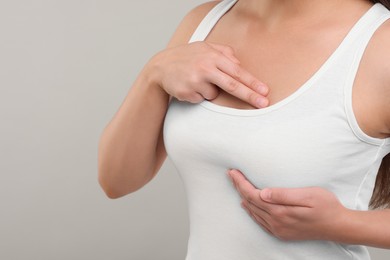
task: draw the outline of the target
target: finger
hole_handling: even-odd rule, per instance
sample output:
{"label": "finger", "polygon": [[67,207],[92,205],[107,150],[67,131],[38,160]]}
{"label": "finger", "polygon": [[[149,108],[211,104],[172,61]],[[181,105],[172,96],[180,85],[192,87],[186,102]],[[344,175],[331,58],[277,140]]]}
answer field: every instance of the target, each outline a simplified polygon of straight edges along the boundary
{"label": "finger", "polygon": [[273,204],[267,204],[266,202],[260,201],[260,203],[246,201],[244,200],[241,202],[254,213],[257,215],[261,216],[263,219],[271,216],[270,211],[270,207],[268,206],[276,206]]}
{"label": "finger", "polygon": [[233,78],[237,80],[244,85],[265,97],[268,93],[268,89],[267,85],[262,82],[254,76],[249,72],[241,67],[241,66],[237,64],[233,64],[226,59],[217,59],[217,68],[219,69]]}
{"label": "finger", "polygon": [[261,200],[260,194],[260,190],[256,189],[256,187],[250,183],[240,171],[236,170],[232,170],[228,172],[236,188],[242,197],[249,201],[254,201]]}
{"label": "finger", "polygon": [[244,209],[251,218],[259,225],[268,233],[272,235],[271,228],[270,226],[265,219],[253,212],[247,205],[243,204],[241,204],[243,209]]}
{"label": "finger", "polygon": [[211,47],[220,52],[230,59],[232,61],[237,64],[240,64],[240,61],[236,58],[234,54],[234,50],[232,47],[224,45],[207,42]]}
{"label": "finger", "polygon": [[230,94],[236,97],[257,108],[262,108],[267,106],[269,102],[265,97],[257,93],[243,84],[237,80],[222,72],[216,72],[212,75],[210,74],[208,80],[212,83],[216,85]]}
{"label": "finger", "polygon": [[204,99],[204,98],[200,93],[196,92],[195,92],[191,94],[188,99],[188,102],[196,104],[197,103],[199,103],[203,101]]}
{"label": "finger", "polygon": [[232,169],[228,170],[228,175],[233,183],[237,186],[238,184],[243,185],[248,185],[247,189],[251,189],[250,190],[257,188],[254,185],[249,182],[242,172],[236,169]]}
{"label": "finger", "polygon": [[204,87],[198,90],[198,93],[202,95],[206,100],[212,100],[216,98],[219,94],[220,90],[221,89],[213,84],[210,84],[206,87]]}
{"label": "finger", "polygon": [[277,204],[293,206],[310,207],[314,206],[312,202],[313,195],[315,191],[313,188],[268,188],[261,190],[260,195],[263,200],[273,204]]}

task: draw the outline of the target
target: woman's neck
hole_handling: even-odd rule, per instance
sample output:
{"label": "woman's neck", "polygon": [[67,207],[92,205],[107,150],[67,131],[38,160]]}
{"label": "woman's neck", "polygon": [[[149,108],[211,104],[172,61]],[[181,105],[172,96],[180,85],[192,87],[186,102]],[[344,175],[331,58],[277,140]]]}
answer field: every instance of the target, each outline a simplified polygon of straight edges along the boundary
{"label": "woman's neck", "polygon": [[284,28],[296,25],[297,26],[301,26],[313,22],[319,21],[325,19],[334,13],[343,5],[347,5],[356,4],[369,1],[363,0],[239,0],[237,4],[237,9],[246,17],[259,22],[271,31],[278,30],[278,28]]}

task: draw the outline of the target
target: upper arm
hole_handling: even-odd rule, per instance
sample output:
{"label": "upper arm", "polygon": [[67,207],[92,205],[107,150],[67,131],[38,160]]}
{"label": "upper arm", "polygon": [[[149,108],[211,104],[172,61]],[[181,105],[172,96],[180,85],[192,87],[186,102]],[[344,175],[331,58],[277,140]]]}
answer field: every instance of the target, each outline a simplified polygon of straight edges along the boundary
{"label": "upper arm", "polygon": [[378,59],[374,68],[377,72],[380,80],[378,95],[378,100],[382,108],[381,111],[383,113],[383,117],[385,125],[385,134],[390,138],[390,19],[389,19],[379,28],[378,33],[375,39],[376,49],[377,52],[376,59]]}
{"label": "upper arm", "polygon": [[390,137],[390,47],[390,19],[382,24],[375,32],[365,50],[355,81],[353,99],[353,108],[358,120],[359,124],[365,132],[371,136],[381,138]]}
{"label": "upper arm", "polygon": [[[210,1],[212,2],[207,2],[200,5],[191,10],[183,19],[179,25],[168,43],[167,48],[171,48],[188,43],[192,35],[201,21],[214,6],[221,1]],[[161,127],[159,136],[156,148],[156,156],[154,176],[158,172],[166,158],[167,154],[164,143],[163,136],[163,124]]]}

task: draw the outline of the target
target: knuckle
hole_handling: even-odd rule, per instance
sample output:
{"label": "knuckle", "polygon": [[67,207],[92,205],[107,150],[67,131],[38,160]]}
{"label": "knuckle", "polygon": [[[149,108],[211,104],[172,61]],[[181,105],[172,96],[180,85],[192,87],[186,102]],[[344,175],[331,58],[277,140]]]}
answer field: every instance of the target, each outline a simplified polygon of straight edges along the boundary
{"label": "knuckle", "polygon": [[181,101],[184,101],[188,99],[190,95],[190,93],[188,89],[181,88],[176,91],[176,98]]}
{"label": "knuckle", "polygon": [[205,88],[203,95],[206,99],[211,100],[215,99],[218,95],[219,94],[219,90],[215,87],[210,87],[206,89]]}
{"label": "knuckle", "polygon": [[199,84],[201,82],[201,78],[200,74],[196,73],[192,73],[189,77],[190,84]]}
{"label": "knuckle", "polygon": [[224,50],[227,52],[225,53],[232,54],[234,53],[234,49],[230,46],[226,45],[225,47],[224,45]]}
{"label": "knuckle", "polygon": [[238,89],[239,85],[240,84],[236,81],[232,79],[228,79],[230,80],[227,80],[226,85],[226,91],[230,93],[234,92]]}
{"label": "knuckle", "polygon": [[198,103],[202,101],[203,99],[200,95],[196,93],[192,93],[192,95],[191,93],[188,99],[189,102],[194,103]]}
{"label": "knuckle", "polygon": [[252,103],[252,104],[256,104],[256,102],[258,95],[256,93],[252,92],[251,91],[248,95],[248,101]]}
{"label": "knuckle", "polygon": [[212,50],[208,51],[206,54],[205,52],[205,56],[209,59],[214,60],[218,59],[221,55],[220,53],[214,50]]}
{"label": "knuckle", "polygon": [[192,75],[194,74],[196,75],[198,73],[205,73],[203,72],[208,70],[207,65],[206,65],[204,60],[201,59],[194,61],[193,67],[194,65],[193,71],[195,71],[195,73],[191,73]]}
{"label": "knuckle", "polygon": [[234,53],[234,51],[233,47],[227,45],[226,48],[227,48],[229,52]]}
{"label": "knuckle", "polygon": [[179,101],[183,101],[183,95],[181,91],[177,91],[172,95],[175,96]]}
{"label": "knuckle", "polygon": [[237,79],[240,79],[242,75],[242,73],[240,67],[237,65],[233,65],[232,68],[232,74],[233,74],[232,76]]}
{"label": "knuckle", "polygon": [[250,88],[254,90],[258,90],[257,89],[259,85],[257,81],[256,80],[252,80],[249,85]]}
{"label": "knuckle", "polygon": [[248,193],[247,195],[246,193],[246,198],[248,202],[254,202],[255,201],[255,197],[252,193]]}
{"label": "knuckle", "polygon": [[273,209],[272,210],[272,215],[274,215],[274,217],[278,218],[282,218],[286,216],[286,212],[287,213],[285,208],[283,207],[277,207]]}
{"label": "knuckle", "polygon": [[247,201],[256,205],[258,205],[259,200],[260,198],[260,194],[257,192],[246,192],[246,196],[244,197],[248,200]]}
{"label": "knuckle", "polygon": [[213,67],[211,63],[210,65],[210,62],[204,60],[200,60],[196,62],[195,67],[193,70],[192,77],[198,81],[195,82],[198,82],[206,76],[204,75],[210,74],[212,70],[213,72]]}

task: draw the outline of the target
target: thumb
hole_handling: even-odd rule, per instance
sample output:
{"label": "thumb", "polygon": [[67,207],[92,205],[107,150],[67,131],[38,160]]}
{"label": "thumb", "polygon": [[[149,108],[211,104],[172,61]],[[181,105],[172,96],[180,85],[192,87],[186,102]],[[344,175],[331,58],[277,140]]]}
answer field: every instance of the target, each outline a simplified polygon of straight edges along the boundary
{"label": "thumb", "polygon": [[312,207],[312,197],[313,190],[310,188],[266,188],[261,190],[260,197],[265,201],[273,204],[277,204],[289,206],[293,206]]}
{"label": "thumb", "polygon": [[217,44],[208,42],[209,45],[216,50],[220,52],[230,59],[233,62],[237,64],[240,64],[240,61],[236,58],[234,54],[234,50],[232,47],[225,45]]}

